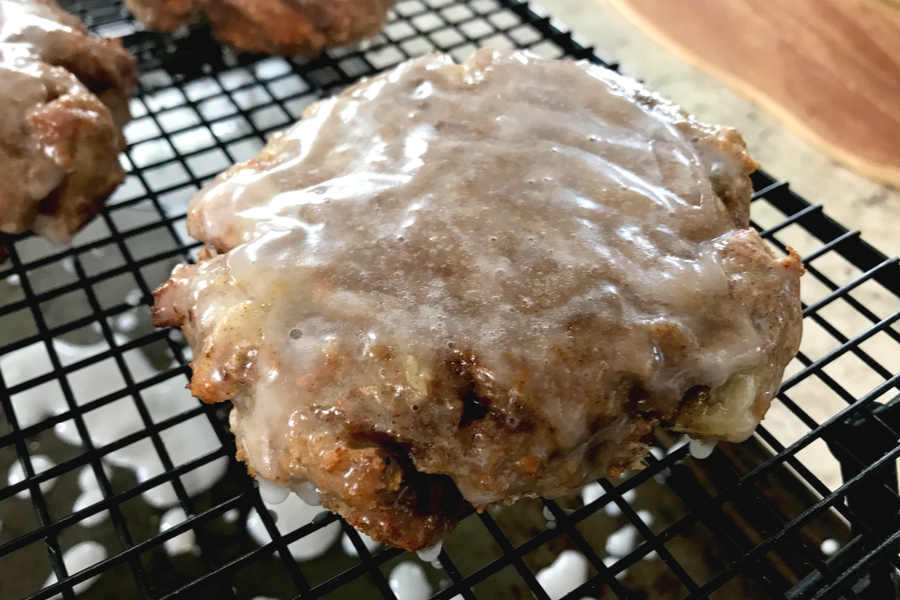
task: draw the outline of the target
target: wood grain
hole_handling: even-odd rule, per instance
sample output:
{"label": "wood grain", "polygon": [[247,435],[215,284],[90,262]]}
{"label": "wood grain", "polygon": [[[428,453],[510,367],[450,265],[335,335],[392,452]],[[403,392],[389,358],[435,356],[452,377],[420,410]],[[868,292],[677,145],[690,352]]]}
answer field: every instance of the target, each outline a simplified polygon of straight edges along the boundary
{"label": "wood grain", "polygon": [[756,101],[808,140],[864,175],[900,185],[900,12],[894,0],[632,0],[608,0],[631,20],[683,59],[708,72]]}

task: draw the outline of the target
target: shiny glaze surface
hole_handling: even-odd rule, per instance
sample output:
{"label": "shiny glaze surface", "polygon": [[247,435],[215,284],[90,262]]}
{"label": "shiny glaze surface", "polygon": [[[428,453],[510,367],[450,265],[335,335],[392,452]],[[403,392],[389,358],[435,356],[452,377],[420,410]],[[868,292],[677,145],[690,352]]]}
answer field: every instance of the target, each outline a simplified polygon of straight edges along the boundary
{"label": "shiny glaze surface", "polygon": [[137,76],[135,59],[125,51],[119,41],[91,37],[86,28],[76,17],[59,8],[53,0],[0,0],[0,104],[4,113],[0,125],[0,232],[17,233],[32,230],[57,243],[65,242],[97,212],[101,203],[125,176],[116,156],[126,143],[120,129],[130,118],[127,102]]}
{"label": "shiny glaze surface", "polygon": [[310,479],[329,497],[352,498],[366,479],[357,470],[320,467],[338,447],[355,447],[359,438],[385,440],[404,449],[418,472],[448,474],[467,501],[480,508],[526,495],[557,495],[589,479],[640,466],[647,434],[660,421],[693,434],[738,440],[748,437],[767,408],[799,339],[798,259],[777,259],[747,226],[750,172],[756,167],[734,130],[704,126],[626,78],[595,66],[483,50],[463,66],[441,55],[417,59],[310,108],[301,122],[273,139],[260,156],[222,175],[189,204],[189,232],[207,244],[207,261],[179,268],[157,294],[157,323],[183,324],[195,350],[193,392],[208,401],[235,399],[232,423],[248,464],[257,474],[278,481]]}

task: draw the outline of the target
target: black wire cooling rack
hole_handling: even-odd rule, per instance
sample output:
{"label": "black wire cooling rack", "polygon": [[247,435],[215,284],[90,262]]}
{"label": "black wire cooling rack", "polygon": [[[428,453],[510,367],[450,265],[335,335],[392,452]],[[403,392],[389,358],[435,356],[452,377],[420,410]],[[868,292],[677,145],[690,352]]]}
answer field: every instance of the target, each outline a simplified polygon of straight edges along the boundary
{"label": "black wire cooling rack", "polygon": [[[579,552],[588,571],[564,598],[717,598],[834,598],[884,600],[896,597],[900,524],[896,461],[900,453],[897,392],[900,381],[900,268],[891,260],[761,171],[755,175],[754,224],[777,250],[790,244],[804,255],[805,341],[765,424],[745,445],[723,445],[704,462],[691,458],[683,441],[661,435],[647,469],[616,481],[599,481],[588,494],[552,501],[531,501],[469,517],[446,541],[435,568],[393,548],[373,548],[338,518],[325,512],[295,528],[276,519],[234,457],[225,406],[206,406],[177,391],[189,376],[187,349],[178,331],[153,330],[147,311],[152,288],[165,279],[174,263],[190,259],[199,246],[185,234],[185,201],[227,165],[254,156],[270,133],[296,120],[307,105],[357,79],[434,49],[464,60],[477,46],[526,47],[542,56],[602,60],[536,7],[514,0],[400,0],[382,34],[361,49],[334,52],[312,61],[236,56],[210,41],[202,30],[171,37],[143,32],[119,2],[76,0],[62,3],[101,35],[121,36],[140,60],[143,73],[132,104],[135,120],[128,128],[127,179],[100,217],[69,246],[59,249],[28,235],[9,240],[10,259],[0,269],[0,475],[8,474],[0,496],[0,598],[97,598],[420,598],[431,592],[436,599],[557,598],[563,593],[544,570],[566,549]],[[424,589],[391,589],[397,564],[417,563]],[[178,430],[205,431],[207,443],[186,453]],[[339,535],[347,538],[306,557],[315,537]],[[83,478],[96,479],[93,498],[74,504]],[[93,543],[90,560],[70,559],[70,549]],[[115,436],[99,436],[97,427],[115,430],[118,421],[130,423]],[[173,506],[180,517],[161,527],[161,518]],[[159,408],[177,394],[177,409]],[[251,518],[263,537],[247,534]],[[192,552],[171,551],[186,540]]]}

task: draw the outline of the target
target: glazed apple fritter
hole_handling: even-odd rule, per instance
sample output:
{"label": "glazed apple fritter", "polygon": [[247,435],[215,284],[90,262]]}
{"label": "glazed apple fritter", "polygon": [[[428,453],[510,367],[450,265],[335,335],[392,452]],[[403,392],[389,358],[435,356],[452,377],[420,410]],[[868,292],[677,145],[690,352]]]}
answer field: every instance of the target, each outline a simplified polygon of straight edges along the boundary
{"label": "glazed apple fritter", "polygon": [[412,550],[437,542],[465,513],[534,496],[555,497],[594,479],[641,468],[654,427],[661,426],[702,438],[739,441],[748,437],[763,417],[802,333],[799,281],[803,268],[795,252],[779,259],[749,226],[750,174],[756,167],[736,130],[703,125],[634,82],[594,65],[482,49],[463,66],[440,54],[416,59],[310,107],[301,122],[274,138],[258,157],[225,172],[189,204],[188,231],[207,245],[197,265],[181,265],[156,293],[156,324],[182,326],[194,350],[192,393],[210,403],[230,400],[239,456],[254,474],[299,490],[314,484],[326,506],[372,537]]}
{"label": "glazed apple fritter", "polygon": [[126,144],[121,129],[130,118],[128,100],[137,75],[135,58],[126,51],[119,40],[94,38],[77,18],[59,8],[53,0],[0,0],[0,100],[5,116],[0,123],[0,233],[13,234],[31,230],[56,243],[64,243],[99,212],[103,202],[124,179],[124,171],[117,156]]}

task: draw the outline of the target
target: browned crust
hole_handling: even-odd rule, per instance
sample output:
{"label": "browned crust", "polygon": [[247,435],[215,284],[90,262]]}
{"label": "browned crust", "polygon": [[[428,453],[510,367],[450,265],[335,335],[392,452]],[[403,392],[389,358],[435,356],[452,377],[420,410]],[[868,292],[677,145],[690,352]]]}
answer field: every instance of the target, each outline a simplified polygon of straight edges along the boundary
{"label": "browned crust", "polygon": [[132,90],[138,79],[137,59],[125,49],[120,39],[108,39],[82,38],[78,44],[76,40],[60,49],[58,56],[45,59],[48,63],[65,68],[75,75],[79,80],[109,108],[117,127],[122,128],[130,121],[130,110],[128,104]]}
{"label": "browned crust", "polygon": [[298,3],[280,0],[127,0],[128,7],[142,23],[156,30],[169,31],[196,20],[201,13],[207,18],[214,36],[243,51],[285,55],[296,54],[315,55],[328,48],[351,43],[376,34],[383,26],[388,8],[394,0],[361,0],[347,1],[317,0]]}
{"label": "browned crust", "polygon": [[190,23],[199,16],[202,3],[198,0],[154,0],[150,2],[146,0],[126,0],[127,7],[141,23],[154,30],[165,32],[173,32],[185,23]]}
{"label": "browned crust", "polygon": [[179,311],[175,304],[166,300],[166,298],[176,293],[182,282],[172,277],[156,288],[152,293],[154,299],[154,303],[150,309],[153,316],[152,323],[155,327],[173,327],[183,325],[187,316]]}
{"label": "browned crust", "polygon": [[38,219],[45,217],[52,223],[53,238],[64,239],[76,232],[100,212],[103,201],[124,181],[125,173],[118,160],[118,155],[123,142],[122,134],[115,125],[108,109],[94,98],[66,96],[55,100],[27,117],[34,135],[48,146],[54,148],[58,162],[68,174],[59,187],[38,205]]}

